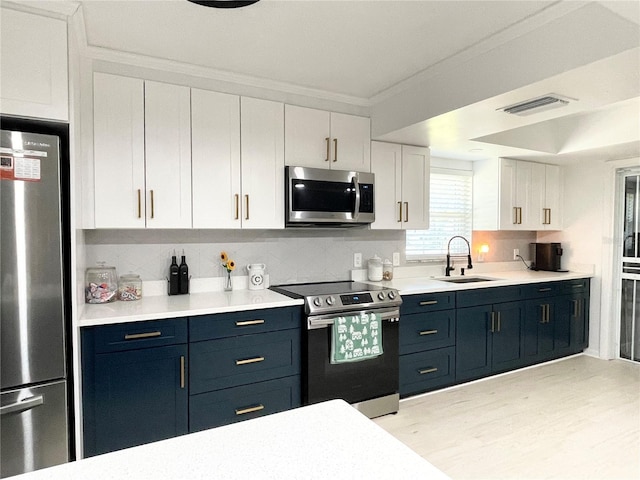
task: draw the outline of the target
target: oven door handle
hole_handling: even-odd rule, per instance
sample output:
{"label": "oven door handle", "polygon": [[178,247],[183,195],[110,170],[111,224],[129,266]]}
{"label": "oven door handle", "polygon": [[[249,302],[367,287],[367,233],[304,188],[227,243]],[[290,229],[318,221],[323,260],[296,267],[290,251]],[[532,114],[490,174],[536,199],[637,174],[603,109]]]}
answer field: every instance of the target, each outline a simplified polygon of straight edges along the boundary
{"label": "oven door handle", "polygon": [[364,313],[374,313],[380,316],[381,321],[398,321],[400,316],[400,312],[398,308],[391,308],[393,309],[374,310],[350,311],[328,315],[307,317],[307,326],[309,330],[322,328],[326,328],[334,323],[335,319],[339,317],[354,315],[360,315]]}

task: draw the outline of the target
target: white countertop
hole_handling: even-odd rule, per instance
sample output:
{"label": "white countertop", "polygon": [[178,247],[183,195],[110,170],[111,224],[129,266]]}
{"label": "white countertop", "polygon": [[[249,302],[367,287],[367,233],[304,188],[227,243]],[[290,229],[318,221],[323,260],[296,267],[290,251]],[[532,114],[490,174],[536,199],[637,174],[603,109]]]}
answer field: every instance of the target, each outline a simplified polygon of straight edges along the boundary
{"label": "white countertop", "polygon": [[129,479],[133,480],[194,479],[367,479],[445,479],[446,475],[342,400],[332,400],[271,415],[106,454],[13,477],[17,480]]}
{"label": "white countertop", "polygon": [[[80,327],[115,324],[119,323],[182,317],[299,305],[303,305],[303,300],[290,298],[267,289],[263,290],[252,290],[241,289],[228,292],[211,292],[172,296],[165,295],[144,297],[140,300],[127,302],[118,301],[106,304],[86,304],[79,323]],[[523,270],[516,270],[471,274],[466,277],[491,278],[493,281],[459,284],[442,281],[445,277],[420,277],[398,278],[391,281],[373,282],[367,283],[398,289],[401,295],[449,291],[456,291],[552,281],[557,281],[591,277],[591,274],[580,272],[550,272]]]}
{"label": "white countertop", "polygon": [[104,304],[86,304],[79,323],[79,327],[114,324],[118,323],[181,317],[210,314],[290,306],[303,304],[303,300],[290,298],[269,290],[245,290],[226,292],[211,292],[172,296],[165,295],[144,297],[140,300],[124,302],[120,301]]}

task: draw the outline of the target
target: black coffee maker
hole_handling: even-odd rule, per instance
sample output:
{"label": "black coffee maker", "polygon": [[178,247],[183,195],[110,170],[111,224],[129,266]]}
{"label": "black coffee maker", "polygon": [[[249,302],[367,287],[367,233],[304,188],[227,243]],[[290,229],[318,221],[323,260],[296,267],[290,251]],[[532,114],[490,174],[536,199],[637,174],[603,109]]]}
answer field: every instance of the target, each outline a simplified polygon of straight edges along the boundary
{"label": "black coffee maker", "polygon": [[560,243],[530,243],[531,248],[532,270],[553,271],[561,271],[561,258],[563,251]]}

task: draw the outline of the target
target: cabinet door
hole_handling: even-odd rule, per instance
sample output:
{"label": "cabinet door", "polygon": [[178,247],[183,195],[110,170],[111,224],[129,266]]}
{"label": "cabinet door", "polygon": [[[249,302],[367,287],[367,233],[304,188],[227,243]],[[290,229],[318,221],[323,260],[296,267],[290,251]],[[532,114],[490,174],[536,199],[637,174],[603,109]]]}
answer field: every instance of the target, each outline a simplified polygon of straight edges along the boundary
{"label": "cabinet door", "polygon": [[534,172],[537,165],[530,162],[516,161],[516,175],[515,194],[516,202],[515,206],[519,208],[519,218],[515,229],[520,230],[536,230],[540,228],[538,224],[539,212],[541,205],[541,191],[544,187],[544,184],[534,185]]}
{"label": "cabinet door", "polygon": [[491,373],[491,338],[490,323],[491,305],[457,309],[456,336],[456,358],[455,363],[456,381],[482,377]]}
{"label": "cabinet door", "polygon": [[93,378],[85,378],[85,382],[90,381],[89,391],[93,388],[94,398],[85,395],[84,404],[85,417],[84,440],[86,457],[180,435],[188,432],[188,396],[186,386],[186,344],[113,353],[99,354],[94,356]]}
{"label": "cabinet door", "polygon": [[570,347],[571,353],[578,353],[584,350],[588,345],[588,334],[589,304],[589,296],[584,294],[577,294],[566,297],[564,301],[569,304],[571,312],[571,323],[570,327],[571,333],[571,343]]}
{"label": "cabinet door", "polygon": [[402,229],[429,229],[429,224],[430,160],[429,149],[424,147],[402,146]]}
{"label": "cabinet door", "polygon": [[95,228],[145,228],[145,165],[144,142],[144,85],[143,80],[100,73],[94,73],[94,163],[95,185]]}
{"label": "cabinet door", "polygon": [[330,168],[330,163],[332,159],[330,125],[330,112],[286,104],[284,113],[286,165],[322,168]]}
{"label": "cabinet door", "polygon": [[503,371],[519,367],[523,362],[523,346],[522,337],[525,306],[522,302],[511,302],[507,303],[497,304],[493,306],[492,322],[491,328],[492,332],[492,371]]}
{"label": "cabinet door", "polygon": [[517,161],[510,159],[500,159],[499,180],[499,230],[515,230],[519,229],[519,222],[520,220],[516,194],[516,169]]}
{"label": "cabinet door", "polygon": [[277,102],[241,97],[241,159],[242,191],[241,206],[243,228],[279,229],[284,228],[284,105]]}
{"label": "cabinet door", "polygon": [[366,172],[371,172],[370,157],[370,118],[331,112],[330,117],[331,145],[331,155],[332,159],[330,168],[340,170],[350,170]]}
{"label": "cabinet door", "polygon": [[2,8],[1,18],[0,64],[1,104],[1,112],[5,114],[68,121],[68,80],[67,49],[67,23],[63,20]]}
{"label": "cabinet door", "polygon": [[553,165],[545,165],[545,195],[543,205],[543,214],[544,228],[548,230],[562,230],[561,194],[561,171],[559,166]]}
{"label": "cabinet door", "polygon": [[547,298],[526,301],[525,311],[524,330],[524,362],[527,364],[533,364],[543,359],[543,350],[549,351],[552,347],[552,333],[546,321],[547,315]]}
{"label": "cabinet door", "polygon": [[190,117],[190,89],[186,87],[155,82],[145,81],[145,131],[147,210],[147,228],[192,228],[191,201],[191,146]]}
{"label": "cabinet door", "polygon": [[373,141],[371,145],[371,170],[375,175],[375,221],[371,225],[371,229],[401,229],[402,201],[401,193],[402,185],[402,145]]}
{"label": "cabinet door", "polygon": [[197,89],[191,89],[192,177],[193,217],[193,228],[241,228],[240,205],[241,186],[240,179],[240,100],[238,96]]}

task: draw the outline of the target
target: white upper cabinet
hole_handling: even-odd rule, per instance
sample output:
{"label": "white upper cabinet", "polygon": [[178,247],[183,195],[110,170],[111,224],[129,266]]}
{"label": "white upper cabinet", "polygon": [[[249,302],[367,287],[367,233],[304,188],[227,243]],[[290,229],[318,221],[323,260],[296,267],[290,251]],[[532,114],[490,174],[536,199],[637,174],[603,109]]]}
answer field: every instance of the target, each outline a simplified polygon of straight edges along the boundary
{"label": "white upper cabinet", "polygon": [[370,171],[370,118],[325,111],[291,105],[285,105],[285,139],[286,165],[343,170]]}
{"label": "white upper cabinet", "polygon": [[68,76],[67,53],[67,25],[65,21],[13,10],[2,7],[1,11],[0,46],[0,111],[4,114],[68,121]]}
{"label": "white upper cabinet", "polygon": [[144,228],[146,224],[146,207],[144,135],[144,80],[98,73],[94,73],[94,157],[95,191],[95,228]]}
{"label": "white upper cabinet", "polygon": [[241,162],[242,194],[240,210],[243,228],[284,229],[284,103],[241,97]]}
{"label": "white upper cabinet", "polygon": [[374,141],[371,145],[371,169],[375,176],[375,201],[376,221],[371,225],[371,229],[429,229],[429,205],[430,153],[428,148],[399,145]]}
{"label": "white upper cabinet", "polygon": [[189,88],[100,73],[94,73],[94,162],[95,184],[95,228],[191,228],[191,179],[190,92]]}
{"label": "white upper cabinet", "polygon": [[474,230],[521,230],[534,231],[548,229],[561,229],[560,192],[560,170],[557,166],[517,160],[500,158],[474,162],[474,188],[473,192],[474,216]]}
{"label": "white upper cabinet", "polygon": [[197,89],[192,89],[191,94],[192,176],[193,228],[241,228],[240,208],[241,192],[240,133],[240,96],[232,95]]}
{"label": "white upper cabinet", "polygon": [[147,228],[192,228],[191,204],[191,165],[190,88],[169,84],[145,81],[145,152],[147,203]]}

